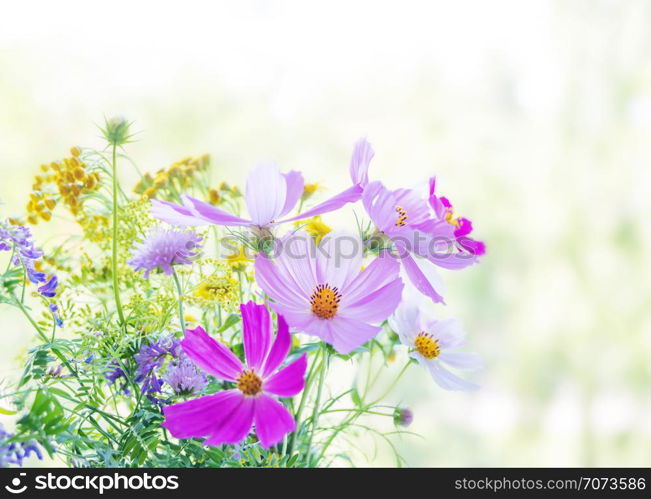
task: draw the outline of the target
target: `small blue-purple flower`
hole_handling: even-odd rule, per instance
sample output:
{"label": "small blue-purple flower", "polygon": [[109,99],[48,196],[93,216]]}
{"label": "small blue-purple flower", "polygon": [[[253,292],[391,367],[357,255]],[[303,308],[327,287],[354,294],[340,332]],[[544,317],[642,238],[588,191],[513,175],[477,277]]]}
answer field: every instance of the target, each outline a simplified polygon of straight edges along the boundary
{"label": "small blue-purple flower", "polygon": [[56,292],[58,285],[58,280],[57,276],[52,276],[48,281],[48,282],[39,287],[38,290],[40,294],[46,297],[52,298],[52,297],[56,296]]}
{"label": "small blue-purple flower", "polygon": [[58,307],[55,303],[50,303],[49,306],[52,316],[58,327],[63,327],[63,322],[58,313]]}
{"label": "small blue-purple flower", "polygon": [[21,442],[8,442],[13,436],[11,433],[7,432],[0,423],[0,468],[5,468],[12,464],[18,466],[22,466],[24,460],[33,454],[40,460],[42,460],[43,456],[41,451],[35,441]]}
{"label": "small blue-purple flower", "polygon": [[161,270],[168,275],[173,273],[172,265],[189,264],[199,255],[200,245],[203,238],[191,231],[173,230],[168,230],[160,228],[151,229],[144,241],[138,243],[134,246],[131,259],[128,263],[137,271],[145,270],[144,277],[148,278],[150,273],[155,270]]}

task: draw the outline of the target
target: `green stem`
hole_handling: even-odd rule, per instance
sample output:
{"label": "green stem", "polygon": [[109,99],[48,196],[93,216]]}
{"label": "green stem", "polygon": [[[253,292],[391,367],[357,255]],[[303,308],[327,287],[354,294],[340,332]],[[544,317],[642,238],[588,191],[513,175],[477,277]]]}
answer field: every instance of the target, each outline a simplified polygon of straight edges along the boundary
{"label": "green stem", "polygon": [[315,359],[311,366],[306,378],[305,384],[299,405],[295,413],[296,429],[291,436],[291,441],[288,448],[287,455],[291,456],[294,450],[298,436],[301,430],[301,415],[308,397],[313,380],[313,376],[317,365],[317,360]]}
{"label": "green stem", "polygon": [[318,428],[319,409],[325,377],[328,367],[328,360],[327,346],[324,341],[322,344],[322,362],[320,367],[319,380],[316,399],[311,420],[312,422],[311,426],[312,426],[308,441],[306,462],[308,466],[310,465],[311,449],[312,442],[315,432]]}
{"label": "green stem", "polygon": [[183,299],[182,301],[183,294],[180,282],[176,271],[172,268],[172,273],[178,294],[179,297],[178,302],[178,309],[181,328],[182,332],[185,333],[186,327],[184,318],[183,305]]}
{"label": "green stem", "polygon": [[120,298],[118,284],[117,261],[117,249],[118,227],[118,203],[117,199],[118,193],[117,165],[116,154],[116,150],[117,146],[114,143],[112,150],[112,191],[113,213],[112,261],[112,277],[115,300],[119,320],[121,324],[125,324],[124,316]]}

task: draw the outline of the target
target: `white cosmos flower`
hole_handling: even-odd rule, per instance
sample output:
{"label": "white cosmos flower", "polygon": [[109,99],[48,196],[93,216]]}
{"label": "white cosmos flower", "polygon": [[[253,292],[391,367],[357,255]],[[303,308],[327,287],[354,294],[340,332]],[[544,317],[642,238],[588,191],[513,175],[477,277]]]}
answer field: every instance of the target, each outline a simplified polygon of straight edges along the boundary
{"label": "white cosmos flower", "polygon": [[477,384],[467,381],[452,372],[448,368],[465,371],[472,371],[480,368],[482,364],[478,355],[474,353],[452,351],[465,344],[465,333],[460,323],[455,319],[437,320],[425,315],[423,305],[412,299],[402,302],[396,311],[389,319],[390,326],[399,336],[402,343],[410,349],[410,355],[419,362],[421,366],[428,370],[436,383],[441,387],[447,390],[473,390],[478,388]]}

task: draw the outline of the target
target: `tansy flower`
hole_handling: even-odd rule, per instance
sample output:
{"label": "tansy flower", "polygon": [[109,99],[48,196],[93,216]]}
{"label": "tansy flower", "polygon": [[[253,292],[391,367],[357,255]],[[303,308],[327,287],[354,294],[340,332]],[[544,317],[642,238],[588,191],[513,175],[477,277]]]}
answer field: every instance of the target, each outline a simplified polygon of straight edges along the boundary
{"label": "tansy flower", "polygon": [[319,244],[323,238],[325,236],[332,231],[331,227],[330,227],[322,221],[320,216],[315,216],[310,219],[304,220],[300,220],[294,223],[294,225],[304,230],[313,237],[315,238],[315,242]]}
{"label": "tansy flower", "polygon": [[202,238],[193,232],[185,231],[166,230],[161,228],[156,228],[151,230],[145,240],[136,244],[133,250],[132,258],[128,263],[137,270],[145,269],[144,277],[148,278],[151,271],[159,269],[169,276],[173,273],[172,264],[189,264],[198,256],[198,252]]}
{"label": "tansy flower", "polygon": [[237,252],[234,252],[226,257],[226,261],[233,271],[240,272],[244,271],[248,265],[254,261],[246,254],[246,248],[244,245],[240,245]]}
{"label": "tansy flower", "polygon": [[246,363],[242,363],[238,357],[225,346],[211,337],[200,326],[193,330],[187,330],[182,345],[184,352],[202,370],[216,377],[236,384],[236,388],[173,405],[164,408],[165,421],[163,425],[175,437],[179,439],[205,437],[204,445],[236,444],[246,438],[253,424],[262,447],[267,448],[281,441],[284,436],[295,429],[295,422],[288,410],[272,396],[293,397],[304,388],[304,376],[308,361],[305,354],[287,366],[279,370],[290,349],[291,339],[288,326],[282,318],[278,318],[278,334],[273,338],[270,314],[264,305],[249,302],[241,305],[244,351]]}
{"label": "tansy flower", "polygon": [[189,196],[182,196],[183,205],[178,205],[170,202],[152,199],[152,215],[156,218],[173,225],[184,226],[192,226],[210,224],[230,226],[246,226],[261,229],[267,229],[273,224],[296,221],[336,210],[348,203],[359,200],[365,184],[368,180],[367,168],[373,153],[367,141],[363,140],[356,144],[351,161],[350,171],[353,186],[299,215],[282,220],[294,207],[304,193],[304,180],[300,172],[293,171],[283,174],[274,164],[263,164],[256,167],[249,173],[244,196],[249,215],[248,219],[235,216],[212,205]]}
{"label": "tansy flower", "polygon": [[272,307],[285,317],[291,326],[302,332],[317,336],[334,347],[338,352],[346,354],[370,340],[381,330],[380,324],[394,311],[400,301],[403,285],[398,275],[399,267],[397,260],[385,253],[378,257],[362,271],[362,243],[358,238],[338,233],[329,234],[317,249],[313,240],[304,232],[300,231],[285,238],[281,249],[273,263],[265,254],[259,254],[256,259],[255,268],[256,281],[265,293],[273,299]]}
{"label": "tansy flower", "polygon": [[478,388],[476,384],[466,381],[450,371],[449,368],[461,370],[475,370],[481,367],[481,361],[476,353],[457,352],[453,351],[465,344],[465,334],[460,323],[452,319],[438,321],[427,317],[420,311],[425,308],[415,300],[404,300],[389,321],[389,325],[399,335],[401,342],[410,349],[410,355],[419,362],[421,366],[428,370],[436,383],[441,387],[447,390],[472,390]]}

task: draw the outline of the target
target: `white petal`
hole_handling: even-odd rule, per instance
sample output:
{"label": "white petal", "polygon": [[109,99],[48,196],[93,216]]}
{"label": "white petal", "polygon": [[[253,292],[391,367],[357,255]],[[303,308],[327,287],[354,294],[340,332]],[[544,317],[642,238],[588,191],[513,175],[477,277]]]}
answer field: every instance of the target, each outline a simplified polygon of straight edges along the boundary
{"label": "white petal", "polygon": [[440,361],[454,368],[464,370],[468,370],[470,371],[479,369],[484,365],[479,355],[475,353],[461,352],[453,352],[443,351],[438,357]]}

